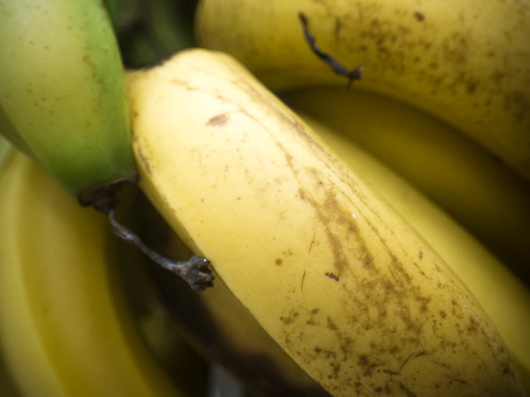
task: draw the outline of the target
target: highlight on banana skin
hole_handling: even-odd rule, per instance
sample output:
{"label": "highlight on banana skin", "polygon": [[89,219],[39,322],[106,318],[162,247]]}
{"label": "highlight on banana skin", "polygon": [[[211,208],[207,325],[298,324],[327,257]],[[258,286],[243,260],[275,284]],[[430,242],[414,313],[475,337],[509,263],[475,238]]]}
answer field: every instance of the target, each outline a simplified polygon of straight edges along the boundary
{"label": "highlight on banana skin", "polygon": [[250,0],[20,0],[0,0],[0,229],[0,393],[14,397],[145,396],[211,397],[326,396],[530,396],[530,260],[530,115],[526,110],[530,102],[530,2],[510,1],[356,0],[287,0],[279,3]]}

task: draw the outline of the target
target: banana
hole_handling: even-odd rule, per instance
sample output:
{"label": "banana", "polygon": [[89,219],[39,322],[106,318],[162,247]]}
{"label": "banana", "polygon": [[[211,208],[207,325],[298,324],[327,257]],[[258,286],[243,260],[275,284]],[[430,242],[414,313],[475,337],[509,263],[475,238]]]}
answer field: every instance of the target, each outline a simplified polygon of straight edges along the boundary
{"label": "banana", "polygon": [[125,95],[124,72],[117,43],[108,17],[100,0],[51,0],[44,2],[37,0],[0,0],[0,70],[0,131],[22,150],[42,164],[71,194],[88,195],[84,200],[90,200],[91,189],[110,182],[133,179],[136,172],[132,155],[129,118]]}
{"label": "banana", "polygon": [[284,94],[282,98],[290,106],[318,118],[336,130],[347,135],[354,141],[415,185],[459,221],[466,228],[486,244],[505,263],[530,285],[530,247],[527,240],[530,235],[530,183],[499,162],[487,151],[446,124],[416,109],[380,95],[354,90],[347,91],[333,88],[307,88]]}
{"label": "banana", "polygon": [[298,13],[303,13],[307,18],[311,35],[315,37],[316,45],[347,68],[361,65],[365,68],[361,81],[355,83],[357,87],[389,96],[424,110],[446,121],[479,142],[526,178],[530,179],[530,73],[530,2],[526,0],[451,0],[447,1],[405,0],[394,2],[383,0],[292,0],[269,2],[258,0],[201,0],[196,16],[196,32],[199,46],[230,53],[243,63],[267,85],[274,90],[324,84],[345,85],[346,79],[335,74],[311,51],[302,34]]}
{"label": "banana", "polygon": [[162,215],[193,251],[209,258],[218,275],[269,334],[312,377],[333,396],[372,395],[376,393],[431,396],[510,396],[524,393],[504,343],[476,300],[431,246],[357,175],[336,158],[305,124],[235,60],[221,53],[197,49],[182,51],[157,67],[132,74],[128,85],[133,131],[133,146],[140,175],[140,186]]}
{"label": "banana", "polygon": [[[168,310],[178,322],[177,327],[197,350],[211,362],[219,364],[238,379],[246,388],[257,396],[278,397],[289,396],[324,397],[329,395],[294,362],[263,329],[248,310],[240,302],[221,279],[217,278],[213,288],[198,292],[186,287],[182,280],[175,275],[168,275],[163,269],[147,261],[146,266]],[[141,217],[139,229],[146,231],[148,244],[161,252],[167,252],[175,257],[192,256],[191,252],[171,229],[146,198],[135,203],[134,212]]]}
{"label": "banana", "polygon": [[[55,397],[70,396],[192,396],[182,391],[178,383],[173,381],[147,348],[142,336],[136,330],[135,320],[116,277],[116,243],[123,243],[111,236],[104,214],[84,209],[41,167],[18,151],[13,151],[4,162],[0,172],[0,227],[3,232],[0,240],[0,346],[10,373],[23,396]],[[121,258],[131,263],[136,259],[121,247]]]}
{"label": "banana", "polygon": [[517,277],[471,234],[441,208],[401,176],[355,144],[348,136],[331,129],[329,126],[302,112],[297,112],[351,168],[357,170],[381,196],[405,218],[434,248],[462,280],[477,299],[497,328],[523,373],[527,387],[526,391],[530,394],[530,340],[527,333],[530,328],[530,292]]}

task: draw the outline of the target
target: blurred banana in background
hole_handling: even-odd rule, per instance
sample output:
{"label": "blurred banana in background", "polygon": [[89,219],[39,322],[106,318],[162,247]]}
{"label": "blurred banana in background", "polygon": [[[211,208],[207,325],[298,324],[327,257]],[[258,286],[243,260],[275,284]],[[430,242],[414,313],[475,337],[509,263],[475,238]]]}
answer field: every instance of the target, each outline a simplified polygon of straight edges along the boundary
{"label": "blurred banana in background", "polygon": [[[127,299],[119,277],[117,264],[123,261],[133,272],[139,259],[134,251],[127,251],[110,232],[104,215],[83,208],[35,162],[14,149],[2,162],[0,172],[0,222],[2,233],[0,241],[0,346],[7,368],[22,396],[58,397],[63,396],[193,396],[182,379],[176,376],[171,377],[148,347],[165,341],[166,354],[173,352],[168,335],[158,334],[159,342],[153,341],[156,327],[146,328],[145,323],[157,316],[134,316],[133,300]],[[196,358],[190,351],[184,355],[172,357],[173,367],[177,361],[196,369]],[[136,288],[136,302],[143,301],[145,288]],[[205,384],[198,371],[196,384]],[[134,280],[128,276],[128,283]]]}

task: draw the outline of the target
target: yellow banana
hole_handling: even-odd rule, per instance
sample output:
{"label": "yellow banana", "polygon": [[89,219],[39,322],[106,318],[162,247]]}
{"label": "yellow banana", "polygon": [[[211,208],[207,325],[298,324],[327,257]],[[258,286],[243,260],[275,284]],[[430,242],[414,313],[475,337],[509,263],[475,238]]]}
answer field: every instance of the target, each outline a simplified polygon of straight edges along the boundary
{"label": "yellow banana", "polygon": [[478,145],[439,120],[411,107],[373,93],[329,88],[308,88],[288,93],[282,97],[288,105],[318,118],[336,130],[347,135],[359,145],[411,182],[447,211],[489,247],[522,278],[530,285],[530,246],[527,241],[530,234],[530,183],[499,162],[488,152]]}
{"label": "yellow banana", "polygon": [[387,95],[425,110],[452,124],[478,141],[525,177],[530,180],[530,65],[530,2],[526,0],[451,0],[442,2],[423,0],[405,0],[394,2],[383,0],[292,0],[269,2],[258,0],[201,0],[196,18],[198,45],[230,53],[247,66],[268,86],[276,90],[322,84],[345,85],[346,80],[335,74],[311,51],[302,34],[298,15],[301,11],[308,18],[310,31],[319,47],[346,67],[364,66],[364,74],[356,86]]}
{"label": "yellow banana", "polygon": [[371,155],[357,146],[351,139],[308,115],[300,112],[303,118],[333,149],[351,168],[357,170],[384,199],[402,215],[435,249],[462,280],[477,299],[499,331],[516,361],[521,367],[527,386],[527,392],[530,392],[530,340],[527,333],[530,328],[530,291],[494,256],[469,232],[426,196],[398,174]]}
{"label": "yellow banana", "polygon": [[209,258],[220,277],[263,327],[305,371],[334,396],[385,394],[435,396],[498,396],[523,395],[505,344],[475,299],[436,252],[355,173],[350,171],[320,142],[312,131],[292,112],[231,57],[223,54],[196,49],[181,52],[155,68],[133,74],[129,86],[134,149],[141,175],[140,186],[160,212],[193,251]]}
{"label": "yellow banana", "polygon": [[[324,397],[329,395],[294,362],[262,328],[251,314],[233,294],[221,279],[217,278],[213,287],[201,292],[194,291],[185,285],[177,275],[169,275],[160,267],[150,262],[146,263],[166,306],[178,323],[178,327],[201,353],[211,361],[221,365],[238,378],[247,389],[260,396],[293,396]],[[148,243],[161,252],[168,252],[175,257],[192,256],[191,252],[171,229],[146,199],[138,202],[134,209],[135,213],[140,214],[142,219],[138,228],[148,231]]]}
{"label": "yellow banana", "polygon": [[[0,345],[9,370],[22,395],[43,397],[86,396],[185,396],[178,384],[173,382],[148,350],[139,333],[135,331],[136,324],[117,280],[115,243],[119,242],[109,232],[105,216],[97,212],[86,210],[38,165],[19,152],[14,152],[4,161],[0,174],[0,227],[3,232],[0,239]],[[123,260],[136,260],[122,249]]]}
{"label": "yellow banana", "polygon": [[134,178],[135,170],[131,147],[129,120],[124,90],[124,72],[117,43],[110,22],[103,6],[99,0],[52,0],[44,2],[37,0],[0,0],[0,86],[0,131],[22,150],[42,164],[72,194],[81,194],[92,188],[109,182]]}

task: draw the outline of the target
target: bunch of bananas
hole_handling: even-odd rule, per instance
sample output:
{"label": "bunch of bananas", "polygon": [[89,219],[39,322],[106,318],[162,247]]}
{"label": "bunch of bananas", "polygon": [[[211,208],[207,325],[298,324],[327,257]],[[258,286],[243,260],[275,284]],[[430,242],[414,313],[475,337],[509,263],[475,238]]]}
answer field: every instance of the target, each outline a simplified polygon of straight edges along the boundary
{"label": "bunch of bananas", "polygon": [[[530,3],[526,0],[455,1],[309,0],[199,0],[193,22],[196,43],[184,37],[172,55],[153,65],[152,56],[165,57],[173,32],[170,1],[156,0],[148,2],[166,22],[133,45],[123,10],[138,9],[139,1],[101,3],[97,0],[0,0],[0,135],[0,182],[0,386],[4,396],[207,396],[208,366],[220,365],[238,379],[251,396],[522,396],[530,392],[530,244]],[[119,239],[138,241],[139,237],[116,223],[119,216],[140,232],[143,250],[183,258],[198,255],[207,260],[171,263],[181,270],[170,273]],[[193,290],[198,275],[205,291]],[[146,69],[123,67],[127,65],[150,64]]]}

